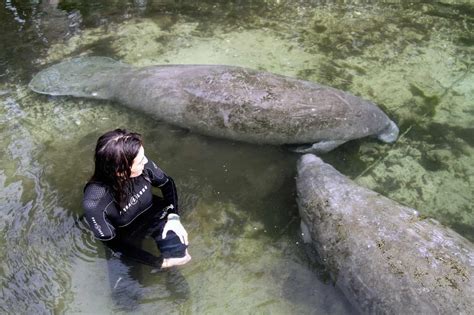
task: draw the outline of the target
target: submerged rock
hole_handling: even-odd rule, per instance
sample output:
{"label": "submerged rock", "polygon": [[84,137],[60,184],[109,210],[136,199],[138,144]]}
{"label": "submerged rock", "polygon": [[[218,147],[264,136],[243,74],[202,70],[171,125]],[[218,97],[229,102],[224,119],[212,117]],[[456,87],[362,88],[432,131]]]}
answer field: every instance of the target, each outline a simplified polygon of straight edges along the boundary
{"label": "submerged rock", "polygon": [[474,245],[453,231],[430,219],[422,219],[416,210],[404,206],[373,191],[359,186],[314,155],[307,154],[299,160],[297,183],[299,209],[303,226],[324,263],[330,271],[335,283],[344,293],[350,301],[364,313],[412,314],[469,314],[474,308]]}

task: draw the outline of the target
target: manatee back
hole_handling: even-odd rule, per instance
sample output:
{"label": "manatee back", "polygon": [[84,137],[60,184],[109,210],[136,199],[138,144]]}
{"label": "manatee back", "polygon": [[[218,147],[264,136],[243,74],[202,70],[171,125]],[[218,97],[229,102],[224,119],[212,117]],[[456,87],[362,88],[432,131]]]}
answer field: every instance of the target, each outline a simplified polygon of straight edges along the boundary
{"label": "manatee back", "polygon": [[[175,86],[186,92],[190,100],[184,115],[190,121],[206,122],[198,126],[212,126],[220,129],[217,134],[232,132],[246,137],[245,141],[279,144],[293,144],[312,143],[323,140],[348,140],[378,134],[389,126],[391,122],[385,113],[374,104],[346,92],[312,82],[297,79],[267,72],[232,66],[206,65],[180,67],[180,75]],[[382,140],[395,140],[397,133],[392,132],[391,137],[386,137]]]}
{"label": "manatee back", "polygon": [[433,220],[420,217],[415,209],[409,208],[358,185],[346,177],[314,155],[304,155],[298,162],[297,190],[300,215],[307,227],[313,244],[335,281],[349,300],[364,313],[371,314],[471,314],[474,306],[474,245],[463,237]]}
{"label": "manatee back", "polygon": [[111,93],[109,87],[110,78],[115,77],[132,67],[107,57],[81,57],[61,62],[43,70],[34,76],[29,85],[30,89],[38,93],[52,95],[68,95],[72,96],[105,99],[111,98]]}

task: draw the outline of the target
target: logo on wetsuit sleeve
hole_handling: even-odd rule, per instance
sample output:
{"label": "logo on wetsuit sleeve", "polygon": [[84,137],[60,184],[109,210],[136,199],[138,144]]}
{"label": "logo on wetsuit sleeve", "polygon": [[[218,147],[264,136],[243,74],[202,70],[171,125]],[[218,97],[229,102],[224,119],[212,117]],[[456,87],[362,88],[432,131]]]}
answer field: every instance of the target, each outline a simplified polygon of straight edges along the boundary
{"label": "logo on wetsuit sleeve", "polygon": [[153,173],[156,178],[160,179],[160,180],[164,178],[165,176],[164,172],[153,162],[152,163],[155,169],[155,173],[154,171]]}
{"label": "logo on wetsuit sleeve", "polygon": [[134,205],[137,204],[137,203],[139,199],[145,192],[148,188],[147,184],[146,186],[145,184],[142,189],[137,193],[131,196],[129,200],[129,203],[121,210],[125,212]]}
{"label": "logo on wetsuit sleeve", "polygon": [[91,219],[93,223],[94,227],[98,232],[101,235],[99,236],[104,236],[104,234],[99,224],[96,222],[95,217],[92,217]]}

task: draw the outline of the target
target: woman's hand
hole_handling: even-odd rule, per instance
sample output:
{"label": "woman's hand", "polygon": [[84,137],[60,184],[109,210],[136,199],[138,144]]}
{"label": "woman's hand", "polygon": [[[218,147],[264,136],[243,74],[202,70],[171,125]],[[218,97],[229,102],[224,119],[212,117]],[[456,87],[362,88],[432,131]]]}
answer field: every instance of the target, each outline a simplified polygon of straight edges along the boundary
{"label": "woman's hand", "polygon": [[169,268],[175,266],[183,265],[187,263],[191,260],[191,256],[189,254],[187,249],[186,248],[185,254],[186,255],[180,258],[165,258],[162,263],[161,268]]}
{"label": "woman's hand", "polygon": [[179,237],[181,242],[186,245],[188,245],[188,236],[187,232],[181,223],[179,215],[172,213],[168,215],[167,221],[164,227],[162,235],[162,238],[165,239],[168,231],[172,231]]}

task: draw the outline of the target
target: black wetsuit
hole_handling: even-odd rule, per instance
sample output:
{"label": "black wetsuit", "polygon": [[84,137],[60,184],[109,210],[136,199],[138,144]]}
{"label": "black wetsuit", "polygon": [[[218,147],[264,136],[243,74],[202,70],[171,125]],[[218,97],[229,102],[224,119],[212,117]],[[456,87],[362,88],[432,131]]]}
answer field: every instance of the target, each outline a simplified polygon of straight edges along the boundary
{"label": "black wetsuit", "polygon": [[[142,175],[130,179],[127,184],[127,194],[125,206],[121,207],[115,200],[111,189],[106,185],[96,182],[89,182],[84,189],[83,207],[88,224],[95,236],[115,252],[143,263],[157,267],[161,266],[162,258],[184,256],[184,251],[186,247],[172,231],[168,232],[165,239],[161,239],[161,233],[166,222],[166,218],[169,213],[178,213],[178,200],[176,187],[172,178],[167,176],[154,162],[150,161],[145,165]],[[155,240],[163,257],[157,257],[148,252],[141,249],[135,242],[150,234]],[[163,193],[163,198],[156,196],[152,194],[152,186],[159,187]]]}

